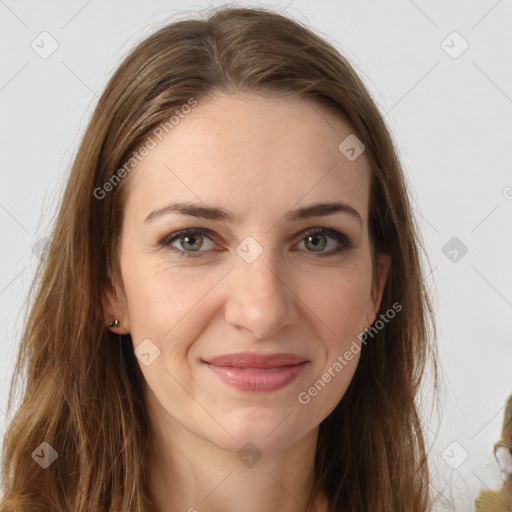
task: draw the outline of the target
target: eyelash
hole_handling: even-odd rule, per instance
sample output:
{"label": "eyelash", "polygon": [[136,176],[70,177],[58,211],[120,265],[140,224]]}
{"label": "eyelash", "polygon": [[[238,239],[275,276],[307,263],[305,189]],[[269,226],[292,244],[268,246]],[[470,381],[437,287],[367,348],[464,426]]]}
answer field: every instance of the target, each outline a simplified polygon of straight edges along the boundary
{"label": "eyelash", "polygon": [[[353,248],[353,244],[346,235],[333,229],[320,227],[306,229],[303,233],[299,243],[309,236],[324,235],[334,239],[341,244],[340,247],[327,253],[315,253],[312,251],[308,251],[320,258],[325,257],[330,257],[338,255],[349,249]],[[158,241],[158,245],[178,252],[179,257],[201,257],[201,253],[206,251],[185,251],[172,246],[171,245],[173,242],[190,234],[200,234],[209,238],[213,241],[211,235],[213,234],[210,230],[202,228],[192,228],[180,231],[165,236]]]}

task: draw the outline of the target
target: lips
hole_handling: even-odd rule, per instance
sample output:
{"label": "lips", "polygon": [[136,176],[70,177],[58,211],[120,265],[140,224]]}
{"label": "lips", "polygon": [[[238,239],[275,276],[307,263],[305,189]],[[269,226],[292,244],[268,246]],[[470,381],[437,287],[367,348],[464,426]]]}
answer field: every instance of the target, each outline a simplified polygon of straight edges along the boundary
{"label": "lips", "polygon": [[241,368],[265,369],[269,369],[278,367],[291,366],[307,361],[307,359],[297,355],[284,353],[276,354],[236,353],[238,354],[227,354],[205,360],[205,362],[218,366],[234,367]]}
{"label": "lips", "polygon": [[304,357],[292,354],[271,354],[240,353],[217,356],[204,361],[213,372],[226,383],[239,390],[251,392],[266,392],[281,389],[295,379],[308,364],[308,360]]}

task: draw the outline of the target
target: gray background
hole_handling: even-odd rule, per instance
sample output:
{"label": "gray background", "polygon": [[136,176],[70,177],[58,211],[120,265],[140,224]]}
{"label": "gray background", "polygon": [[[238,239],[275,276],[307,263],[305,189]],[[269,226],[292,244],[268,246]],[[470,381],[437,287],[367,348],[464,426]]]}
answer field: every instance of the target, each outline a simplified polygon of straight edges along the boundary
{"label": "gray background", "polygon": [[[432,467],[441,496],[438,510],[448,510],[450,500],[458,511],[471,511],[479,490],[500,485],[500,472],[492,456],[492,446],[499,438],[505,400],[512,391],[511,365],[512,359],[512,151],[511,136],[512,114],[512,2],[504,0],[458,1],[296,1],[235,4],[274,7],[311,26],[335,45],[355,67],[381,109],[396,141],[411,187],[416,213],[430,263],[426,280],[432,290],[437,316],[441,362],[445,380],[440,411],[425,407],[424,420],[429,428]],[[5,432],[7,393],[25,313],[26,295],[38,261],[33,249],[48,233],[77,146],[93,108],[108,79],[129,48],[161,25],[187,16],[188,12],[223,2],[145,1],[26,1],[0,0],[1,73],[0,78],[1,121],[0,126],[1,163],[0,192],[1,257],[0,284],[0,436]],[[37,46],[40,53],[51,49],[52,39],[59,45],[55,52],[44,59],[30,45]],[[460,56],[466,40],[468,47]]]}

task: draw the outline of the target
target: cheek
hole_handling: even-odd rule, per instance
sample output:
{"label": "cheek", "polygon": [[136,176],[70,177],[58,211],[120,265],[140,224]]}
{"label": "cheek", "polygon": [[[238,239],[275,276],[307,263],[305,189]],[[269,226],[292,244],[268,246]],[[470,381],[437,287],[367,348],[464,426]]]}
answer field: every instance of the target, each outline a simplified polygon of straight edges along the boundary
{"label": "cheek", "polygon": [[[163,259],[151,258],[147,255],[132,253],[124,258],[123,275],[128,301],[131,332],[135,344],[147,337],[164,342],[170,338],[178,341],[185,325],[189,331],[183,342],[195,338],[190,329],[200,331],[200,327],[219,304],[214,304],[214,298],[222,289],[222,279],[227,272],[224,266],[213,266],[207,271],[198,268],[173,265]],[[371,285],[371,262],[369,258],[362,258],[344,267],[326,272],[308,271],[298,272],[291,284],[299,300],[297,307],[302,309],[301,301],[324,328],[324,334],[336,340],[345,340],[357,334],[362,330],[368,304]]]}
{"label": "cheek", "polygon": [[311,375],[296,397],[303,413],[316,425],[330,414],[342,398],[351,382],[358,365],[361,349],[360,335],[363,329],[370,296],[371,278],[371,267],[361,266],[357,272],[352,268],[350,272],[341,272],[327,281],[314,294],[309,294],[307,302],[317,318],[317,333],[321,341],[323,355],[319,356],[313,366]]}
{"label": "cheek", "polygon": [[314,291],[304,295],[305,301],[318,318],[324,325],[327,338],[332,338],[332,343],[338,343],[342,340],[348,340],[358,335],[365,326],[364,324],[370,299],[371,283],[371,269],[362,265],[355,268],[337,273],[333,272],[322,280],[315,288],[311,287]]}
{"label": "cheek", "polygon": [[128,309],[132,338],[135,345],[145,338],[150,338],[159,346],[174,352],[182,350],[194,339],[201,329],[202,319],[206,318],[206,312],[209,302],[208,295],[222,276],[222,272],[216,271],[205,273],[192,268],[187,271],[162,260],[143,255],[125,260],[125,284],[128,300]]}

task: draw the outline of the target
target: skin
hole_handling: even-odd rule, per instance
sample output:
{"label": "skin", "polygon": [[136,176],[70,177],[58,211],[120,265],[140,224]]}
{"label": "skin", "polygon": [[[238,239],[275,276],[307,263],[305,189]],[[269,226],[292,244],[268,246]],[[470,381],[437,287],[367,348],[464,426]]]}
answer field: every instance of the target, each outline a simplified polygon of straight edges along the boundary
{"label": "skin", "polygon": [[[319,426],[344,395],[357,366],[360,354],[356,354],[307,405],[298,401],[299,392],[307,391],[353,342],[376,318],[389,268],[389,255],[381,255],[373,269],[368,229],[370,170],[365,154],[350,162],[337,147],[353,131],[347,123],[303,99],[263,96],[247,93],[217,94],[200,102],[142,161],[129,177],[120,250],[121,275],[111,279],[116,291],[104,290],[105,321],[120,320],[116,333],[130,333],[135,347],[148,338],[161,352],[148,367],[138,361],[146,382],[146,401],[151,424],[150,489],[160,512],[195,510],[265,512],[269,510],[303,511],[313,483],[313,464]],[[306,357],[309,363],[295,380],[277,391],[252,393],[238,390],[221,381],[201,360],[209,357],[245,351],[264,353],[292,353]],[[198,218],[177,213],[158,216],[145,224],[146,215],[172,201],[192,202],[231,210],[240,220],[232,222]],[[357,210],[362,220],[343,212],[295,221],[283,220],[288,211],[316,202],[342,201]],[[341,244],[331,236],[319,235],[315,245],[300,233],[312,227],[329,227],[347,235],[354,247],[329,257],[316,256],[334,251]],[[216,234],[183,245],[177,238],[171,248],[159,246],[157,240],[185,228],[208,228]],[[249,264],[235,250],[248,235],[255,239],[263,252]],[[250,441],[261,456],[255,465],[243,464],[237,454]],[[178,253],[199,246],[200,257],[180,257]],[[316,511],[327,511],[325,495],[316,502]]]}

